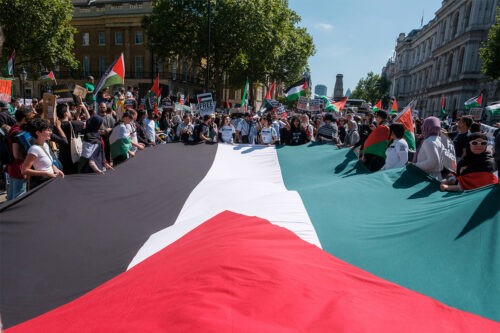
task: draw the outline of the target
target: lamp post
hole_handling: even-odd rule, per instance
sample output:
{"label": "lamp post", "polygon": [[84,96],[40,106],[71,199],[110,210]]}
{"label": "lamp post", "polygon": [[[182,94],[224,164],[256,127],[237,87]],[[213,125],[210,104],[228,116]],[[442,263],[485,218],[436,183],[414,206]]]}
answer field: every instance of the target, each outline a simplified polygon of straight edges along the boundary
{"label": "lamp post", "polygon": [[25,83],[27,79],[27,73],[24,67],[22,67],[22,69],[19,75],[20,80],[21,84],[22,93],[23,101],[23,106],[25,103]]}

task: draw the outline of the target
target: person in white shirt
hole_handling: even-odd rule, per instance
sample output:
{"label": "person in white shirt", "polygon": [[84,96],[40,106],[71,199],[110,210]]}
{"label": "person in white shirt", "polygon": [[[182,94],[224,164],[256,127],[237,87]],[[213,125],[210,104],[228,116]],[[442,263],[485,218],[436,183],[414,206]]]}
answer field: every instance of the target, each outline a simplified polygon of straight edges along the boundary
{"label": "person in white shirt", "polygon": [[50,140],[52,132],[52,128],[50,124],[46,119],[34,118],[29,121],[26,125],[26,129],[35,140],[35,143],[28,150],[27,155],[22,166],[21,173],[28,178],[28,189],[30,190],[48,180],[59,176],[64,177],[64,173],[54,164],[54,158],[47,142]]}
{"label": "person in white shirt", "polygon": [[227,116],[225,116],[223,120],[223,124],[219,129],[219,134],[220,132],[222,142],[232,144],[234,141],[235,128],[234,127],[231,123],[231,119]]}
{"label": "person in white shirt", "polygon": [[260,143],[266,145],[273,145],[276,143],[277,137],[276,131],[272,126],[271,128],[272,120],[270,116],[266,117],[263,117],[261,121],[262,127],[260,134]]}
{"label": "person in white shirt", "polygon": [[444,150],[440,135],[441,129],[441,124],[439,119],[435,117],[429,117],[424,120],[422,127],[422,134],[424,139],[417,149],[413,164],[431,176],[439,180],[442,180],[441,172],[444,166],[440,151]]}
{"label": "person in white shirt", "polygon": [[386,156],[385,165],[381,168],[384,170],[402,167],[406,165],[408,161],[408,156],[409,148],[407,143],[404,138],[405,129],[403,124],[399,123],[394,123],[390,125],[390,142],[386,150]]}

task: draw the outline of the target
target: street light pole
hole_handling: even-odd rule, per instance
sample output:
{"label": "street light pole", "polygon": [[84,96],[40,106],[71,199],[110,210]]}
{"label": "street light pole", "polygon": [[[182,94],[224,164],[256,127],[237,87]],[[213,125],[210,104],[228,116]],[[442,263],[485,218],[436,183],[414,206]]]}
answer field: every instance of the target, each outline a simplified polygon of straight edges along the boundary
{"label": "street light pole", "polygon": [[27,79],[27,73],[24,67],[22,67],[22,69],[19,75],[21,83],[22,94],[23,100],[23,105],[25,105],[25,83]]}
{"label": "street light pole", "polygon": [[209,92],[210,76],[210,64],[211,44],[211,0],[207,0],[208,18],[208,37],[207,54],[207,58],[206,63],[207,67],[206,74],[206,92]]}

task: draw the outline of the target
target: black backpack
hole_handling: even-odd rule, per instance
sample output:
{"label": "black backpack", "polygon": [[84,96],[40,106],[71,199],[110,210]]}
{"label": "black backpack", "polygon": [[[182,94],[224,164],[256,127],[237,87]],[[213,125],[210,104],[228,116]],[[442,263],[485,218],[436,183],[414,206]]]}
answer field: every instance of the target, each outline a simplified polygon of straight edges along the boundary
{"label": "black backpack", "polygon": [[0,128],[0,167],[11,163],[13,159],[9,151],[8,146],[8,133],[2,128]]}

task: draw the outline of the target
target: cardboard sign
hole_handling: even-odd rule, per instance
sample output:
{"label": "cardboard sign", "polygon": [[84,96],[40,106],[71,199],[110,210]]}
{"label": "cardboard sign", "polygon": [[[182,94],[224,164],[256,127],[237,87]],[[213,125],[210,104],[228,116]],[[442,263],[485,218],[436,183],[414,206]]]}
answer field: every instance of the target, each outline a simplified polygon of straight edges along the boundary
{"label": "cardboard sign", "polygon": [[11,101],[12,89],[12,80],[6,79],[8,80],[1,79],[0,82],[0,100],[4,101],[9,103]]}
{"label": "cardboard sign", "polygon": [[316,113],[320,112],[321,100],[319,99],[311,99],[309,102],[309,111],[312,113]]}
{"label": "cardboard sign", "polygon": [[203,116],[204,115],[209,115],[215,113],[216,105],[216,103],[212,101],[213,102],[207,102],[199,103],[196,105],[196,109],[199,114]]}
{"label": "cardboard sign", "polygon": [[73,93],[74,89],[72,84],[61,84],[59,85],[55,85],[53,88],[53,93],[58,96],[57,99],[57,103],[63,104],[64,103],[69,103],[74,101],[73,97]]}
{"label": "cardboard sign", "polygon": [[308,98],[304,96],[300,96],[297,105],[297,109],[301,111],[308,111],[308,104],[309,100]]}
{"label": "cardboard sign", "polygon": [[75,84],[74,90],[73,91],[73,95],[74,95],[81,98],[83,100],[84,100],[87,94],[87,89],[81,86]]}
{"label": "cardboard sign", "polygon": [[477,121],[481,120],[482,115],[483,111],[483,108],[472,108],[469,110],[469,114],[473,119],[473,120]]}
{"label": "cardboard sign", "polygon": [[43,118],[53,120],[55,119],[55,115],[56,96],[48,93],[44,93],[43,96],[43,102],[42,106],[43,114]]}

